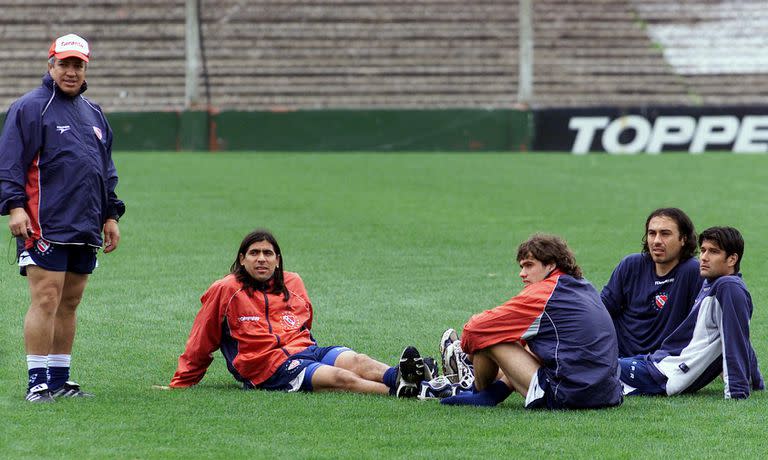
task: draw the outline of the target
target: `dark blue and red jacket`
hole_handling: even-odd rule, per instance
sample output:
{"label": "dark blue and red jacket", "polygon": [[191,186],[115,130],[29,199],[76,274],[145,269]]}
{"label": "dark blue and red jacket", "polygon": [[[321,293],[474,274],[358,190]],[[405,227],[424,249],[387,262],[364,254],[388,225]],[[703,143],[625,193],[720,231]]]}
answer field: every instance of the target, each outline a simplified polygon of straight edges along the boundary
{"label": "dark blue and red jacket", "polygon": [[596,408],[622,404],[622,388],[617,374],[618,360],[618,349],[616,335],[611,318],[603,306],[598,293],[588,281],[575,278],[556,269],[543,280],[526,286],[520,293],[500,306],[472,316],[463,328],[461,343],[463,351],[471,354],[500,343],[517,343],[526,344],[539,360],[552,389],[554,398],[565,408]]}
{"label": "dark blue and red jacket", "polygon": [[102,246],[102,227],[108,218],[119,218],[126,208],[115,193],[118,178],[111,154],[112,131],[100,107],[81,95],[88,87],[84,83],[79,95],[73,97],[62,92],[47,73],[42,80],[42,85],[18,99],[9,108],[0,139],[0,214],[7,215],[13,208],[24,207],[32,223],[33,237],[24,243],[29,248],[34,240],[41,238],[54,243],[69,244],[85,244],[96,247]]}

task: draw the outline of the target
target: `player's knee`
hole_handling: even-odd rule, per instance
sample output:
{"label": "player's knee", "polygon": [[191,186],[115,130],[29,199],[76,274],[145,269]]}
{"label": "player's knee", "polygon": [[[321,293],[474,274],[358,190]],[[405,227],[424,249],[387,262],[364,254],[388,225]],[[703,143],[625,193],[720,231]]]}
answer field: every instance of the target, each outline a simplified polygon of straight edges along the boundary
{"label": "player's knee", "polygon": [[82,295],[74,295],[70,296],[66,296],[62,298],[60,304],[60,308],[67,312],[74,313],[80,303],[82,299]]}
{"label": "player's knee", "polygon": [[372,362],[372,360],[368,355],[360,353],[357,353],[354,357],[353,361],[357,368],[358,367],[364,367]]}
{"label": "player's knee", "polygon": [[369,356],[365,354],[358,353],[354,358],[354,372],[359,375],[367,375],[372,372],[376,372],[382,364],[380,363]]}
{"label": "player's knee", "polygon": [[349,390],[355,388],[359,382],[360,378],[353,372],[342,369],[337,369],[337,371],[333,378],[335,387],[340,389]]}
{"label": "player's knee", "polygon": [[352,351],[348,351],[340,355],[344,358],[342,360],[338,358],[335,365],[338,367],[351,370],[355,372],[366,359],[369,359],[366,355]]}
{"label": "player's knee", "polygon": [[51,314],[57,310],[61,299],[59,291],[53,288],[39,288],[32,296],[32,301],[29,309]]}

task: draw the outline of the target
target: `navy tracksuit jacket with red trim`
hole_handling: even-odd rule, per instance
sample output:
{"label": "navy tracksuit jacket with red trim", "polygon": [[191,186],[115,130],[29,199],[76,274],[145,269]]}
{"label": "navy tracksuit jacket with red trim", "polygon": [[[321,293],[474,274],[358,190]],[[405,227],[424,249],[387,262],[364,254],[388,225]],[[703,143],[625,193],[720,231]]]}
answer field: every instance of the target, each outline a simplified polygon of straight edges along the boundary
{"label": "navy tracksuit jacket with red trim", "polygon": [[82,95],[88,85],[83,84],[80,94],[73,97],[62,92],[48,73],[44,75],[42,85],[14,102],[9,109],[0,138],[0,214],[7,215],[12,208],[24,207],[32,223],[33,237],[24,243],[28,249],[36,239],[43,238],[53,243],[72,244],[85,244],[96,247],[101,247],[103,225],[107,218],[122,216],[125,207],[115,194],[118,178],[111,154],[112,131],[101,109]]}

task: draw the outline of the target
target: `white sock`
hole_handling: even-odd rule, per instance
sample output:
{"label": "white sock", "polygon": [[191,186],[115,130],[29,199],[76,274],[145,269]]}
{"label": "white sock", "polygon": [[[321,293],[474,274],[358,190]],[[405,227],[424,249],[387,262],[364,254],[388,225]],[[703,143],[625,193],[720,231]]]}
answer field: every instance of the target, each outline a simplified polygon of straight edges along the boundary
{"label": "white sock", "polygon": [[27,364],[28,366],[28,370],[40,368],[47,368],[48,357],[45,355],[26,355]]}
{"label": "white sock", "polygon": [[71,354],[51,354],[47,356],[48,360],[48,367],[70,367],[71,361]]}

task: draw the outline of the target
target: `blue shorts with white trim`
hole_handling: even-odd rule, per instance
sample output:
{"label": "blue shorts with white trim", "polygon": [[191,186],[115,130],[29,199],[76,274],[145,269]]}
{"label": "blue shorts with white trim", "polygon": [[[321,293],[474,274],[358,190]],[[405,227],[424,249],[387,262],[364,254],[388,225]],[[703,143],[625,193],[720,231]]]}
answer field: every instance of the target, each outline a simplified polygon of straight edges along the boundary
{"label": "blue shorts with white trim", "polygon": [[666,395],[666,389],[663,384],[658,382],[650,369],[652,363],[638,356],[638,357],[619,358],[619,366],[621,370],[620,378],[623,388],[624,395]]}
{"label": "blue shorts with white trim", "polygon": [[351,351],[350,348],[338,346],[320,347],[313,345],[300,352],[290,356],[276,371],[271,377],[256,387],[261,389],[292,392],[298,391],[313,392],[312,377],[316,370],[324,365],[333,366],[339,355],[346,351]]}
{"label": "blue shorts with white trim", "polygon": [[80,274],[91,274],[97,265],[97,256],[98,248],[86,245],[68,245],[51,243],[43,239],[37,239],[31,248],[22,252],[19,256],[20,275],[26,276],[26,270],[28,266],[35,265],[48,271],[69,272]]}
{"label": "blue shorts with white trim", "polygon": [[543,409],[554,410],[563,409],[566,407],[555,398],[554,391],[552,387],[551,381],[544,368],[540,367],[537,372],[533,377],[529,385],[528,392],[526,396],[525,405],[525,409]]}

